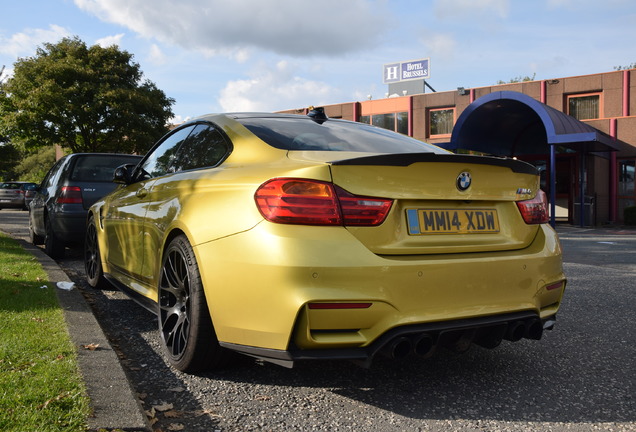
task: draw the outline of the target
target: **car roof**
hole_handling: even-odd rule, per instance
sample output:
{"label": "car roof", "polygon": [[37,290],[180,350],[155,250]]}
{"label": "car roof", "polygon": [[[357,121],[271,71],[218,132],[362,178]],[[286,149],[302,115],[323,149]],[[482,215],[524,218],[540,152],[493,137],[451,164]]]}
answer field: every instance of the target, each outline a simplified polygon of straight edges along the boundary
{"label": "car roof", "polygon": [[66,157],[71,157],[92,156],[105,156],[109,157],[116,156],[126,156],[138,157],[140,158],[144,156],[140,155],[137,155],[125,153],[92,153],[86,152],[88,153],[73,153],[63,156]]}
{"label": "car roof", "polygon": [[[185,123],[194,123],[198,121],[212,121],[216,118],[223,117],[234,119],[257,118],[281,118],[311,120],[311,118],[307,116],[296,114],[278,113],[256,112],[232,112],[228,113],[213,113],[200,116]],[[331,118],[328,120],[340,120],[342,119]]]}

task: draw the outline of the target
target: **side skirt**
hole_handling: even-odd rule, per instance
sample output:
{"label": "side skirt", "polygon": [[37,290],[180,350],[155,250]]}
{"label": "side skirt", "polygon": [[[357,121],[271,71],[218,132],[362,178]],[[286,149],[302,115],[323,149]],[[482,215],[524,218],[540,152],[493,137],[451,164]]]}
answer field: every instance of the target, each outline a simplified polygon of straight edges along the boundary
{"label": "side skirt", "polygon": [[104,277],[114,286],[129,297],[134,301],[155,315],[159,315],[159,308],[157,303],[131,289],[117,280],[109,274],[104,273]]}

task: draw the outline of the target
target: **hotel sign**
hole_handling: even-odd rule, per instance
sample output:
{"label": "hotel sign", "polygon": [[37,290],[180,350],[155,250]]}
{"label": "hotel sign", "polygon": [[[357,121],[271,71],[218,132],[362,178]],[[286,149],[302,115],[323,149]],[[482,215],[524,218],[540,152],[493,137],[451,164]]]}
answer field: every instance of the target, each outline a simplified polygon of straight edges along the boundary
{"label": "hotel sign", "polygon": [[389,84],[404,81],[430,78],[430,58],[413,60],[396,63],[383,64],[383,84]]}

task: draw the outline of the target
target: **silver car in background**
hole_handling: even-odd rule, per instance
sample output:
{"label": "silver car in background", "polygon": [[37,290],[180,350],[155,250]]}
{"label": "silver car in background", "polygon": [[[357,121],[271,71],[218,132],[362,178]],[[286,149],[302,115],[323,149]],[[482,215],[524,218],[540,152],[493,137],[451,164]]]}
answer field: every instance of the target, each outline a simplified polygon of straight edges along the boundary
{"label": "silver car in background", "polygon": [[35,183],[19,181],[10,181],[0,184],[0,209],[7,208],[15,208],[27,210],[33,195],[31,194],[27,196],[29,192],[34,190],[37,186]]}

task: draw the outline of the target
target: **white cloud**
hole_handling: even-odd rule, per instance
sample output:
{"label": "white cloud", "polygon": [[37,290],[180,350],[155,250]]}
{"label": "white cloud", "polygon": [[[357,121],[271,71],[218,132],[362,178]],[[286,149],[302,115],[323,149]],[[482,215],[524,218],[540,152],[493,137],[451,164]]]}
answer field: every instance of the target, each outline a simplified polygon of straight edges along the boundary
{"label": "white cloud", "polygon": [[105,37],[97,40],[95,43],[103,48],[106,48],[112,46],[117,46],[121,45],[121,41],[125,35],[122,33],[119,34]]}
{"label": "white cloud", "polygon": [[256,49],[300,57],[316,55],[338,55],[371,46],[381,35],[388,24],[384,17],[386,4],[381,0],[323,0],[311,3],[295,0],[272,0],[264,1],[242,0],[183,0],[176,4],[170,0],[74,0],[77,6],[102,20],[124,26],[144,37],[202,52],[209,56],[218,54],[229,55],[239,49],[238,59],[244,59],[248,49]]}
{"label": "white cloud", "polygon": [[148,56],[148,60],[153,64],[158,65],[162,65],[166,64],[168,60],[166,56],[159,47],[155,44],[153,44],[150,48],[150,52]]}
{"label": "white cloud", "polygon": [[434,33],[426,31],[421,40],[422,44],[426,47],[427,56],[433,58],[436,60],[453,60],[457,46],[457,42],[450,34]]}
{"label": "white cloud", "polygon": [[509,0],[436,0],[435,11],[437,16],[444,19],[452,19],[458,17],[496,17],[502,19],[508,18],[510,7]]}
{"label": "white cloud", "polygon": [[33,54],[37,47],[45,43],[55,43],[65,37],[69,37],[70,33],[63,27],[55,25],[51,25],[48,29],[27,29],[23,32],[14,34],[9,38],[0,38],[0,54],[4,54],[16,57]]}
{"label": "white cloud", "polygon": [[261,65],[258,73],[248,79],[231,81],[222,89],[219,101],[223,111],[275,111],[313,105],[320,105],[328,103],[327,99],[339,91],[322,82],[314,81],[299,77],[294,65],[284,61],[279,61],[273,69]]}

